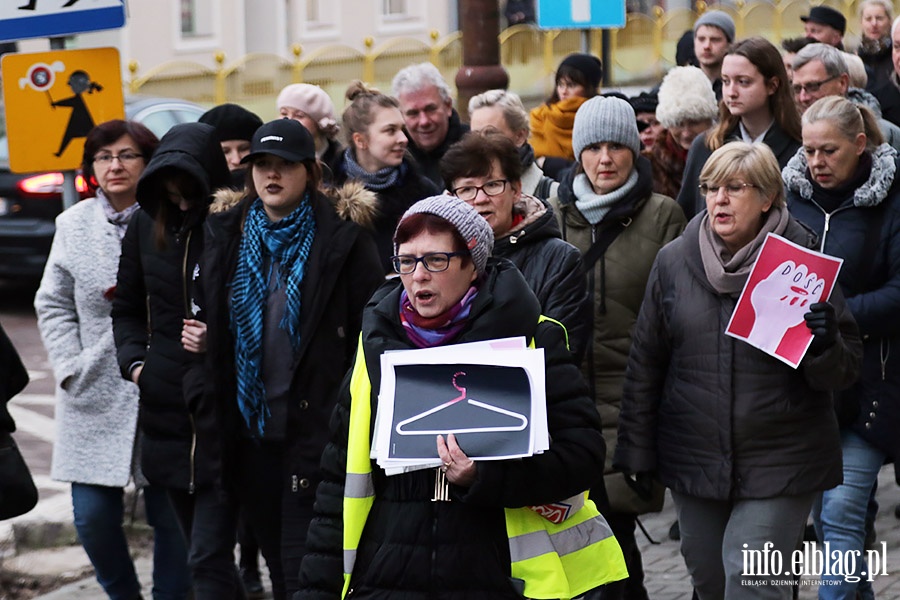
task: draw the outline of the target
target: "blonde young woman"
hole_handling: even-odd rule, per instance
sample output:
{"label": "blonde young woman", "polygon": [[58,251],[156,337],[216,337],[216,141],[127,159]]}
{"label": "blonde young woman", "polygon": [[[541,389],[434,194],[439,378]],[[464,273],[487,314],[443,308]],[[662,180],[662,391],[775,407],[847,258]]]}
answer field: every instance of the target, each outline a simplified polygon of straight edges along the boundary
{"label": "blonde young woman", "polygon": [[404,121],[397,100],[363,84],[358,80],[347,88],[346,97],[349,102],[342,115],[343,127],[346,133],[348,145],[334,165],[334,185],[339,186],[356,181],[375,196],[368,206],[371,210],[370,231],[374,237],[385,275],[390,273],[391,239],[401,216],[414,202],[439,192],[435,184],[421,174],[417,165],[407,151],[408,140],[404,130]]}

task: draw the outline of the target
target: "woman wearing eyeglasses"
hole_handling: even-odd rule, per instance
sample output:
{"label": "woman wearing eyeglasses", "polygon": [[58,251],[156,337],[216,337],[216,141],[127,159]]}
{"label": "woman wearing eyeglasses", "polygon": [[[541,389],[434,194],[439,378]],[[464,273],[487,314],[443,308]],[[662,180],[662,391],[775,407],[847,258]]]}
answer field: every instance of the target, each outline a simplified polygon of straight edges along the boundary
{"label": "woman wearing eyeglasses", "polygon": [[698,192],[699,173],[712,152],[729,141],[762,142],[769,146],[781,166],[785,166],[800,146],[800,121],[781,54],[772,43],[760,37],[754,37],[736,43],[724,56],[722,70],[723,94],[720,102],[718,123],[711,129],[694,140],[688,153],[681,189],[676,200],[689,219],[706,208],[705,200]]}
{"label": "woman wearing eyeglasses", "polygon": [[[344,381],[332,423],[336,429],[323,458],[324,479],[317,493],[317,518],[310,527],[309,550],[301,571],[301,591],[293,600],[341,597],[341,589],[351,598],[443,598],[462,599],[573,598],[604,583],[625,576],[621,553],[610,531],[590,501],[562,524],[553,524],[529,508],[583,493],[598,479],[605,454],[600,424],[559,324],[540,318],[541,307],[516,268],[509,261],[489,259],[494,238],[489,224],[470,205],[450,195],[422,199],[407,211],[396,228],[393,266],[400,278],[385,283],[370,300],[363,315],[362,333],[352,373]],[[544,350],[550,448],[541,454],[513,460],[472,461],[465,453],[465,441],[450,435],[429,437],[444,466],[389,475],[370,459],[371,438],[381,380],[380,356],[387,351],[429,348],[518,336]],[[568,558],[554,554],[548,533],[569,541]],[[472,399],[480,397],[474,382],[466,391]],[[434,399],[422,399],[424,410]]]}
{"label": "woman wearing eyeglasses", "polygon": [[[407,151],[408,139],[404,131],[404,121],[397,100],[357,81],[348,86],[346,96],[349,103],[342,116],[343,125],[348,137],[348,145],[335,165],[335,185],[355,182],[362,185],[345,187],[343,193],[350,196],[349,204],[366,210],[366,224],[375,241],[385,274],[391,274],[392,236],[400,217],[414,202],[440,192],[434,184],[421,174]],[[342,203],[338,208],[344,215],[346,203]]]}
{"label": "woman wearing eyeglasses", "polygon": [[549,203],[522,192],[523,167],[518,149],[512,141],[501,133],[472,131],[448,149],[441,162],[442,178],[447,182],[452,194],[472,206],[490,225],[494,234],[493,255],[511,260],[519,269],[541,303],[543,314],[560,321],[567,329],[571,349],[579,360],[583,357],[589,331],[587,327],[588,311],[586,284],[578,250],[560,238],[559,228]]}
{"label": "woman wearing eyeglasses", "polygon": [[[706,200],[706,212],[691,220],[682,236],[658,252],[635,327],[626,376],[614,464],[639,480],[654,476],[672,491],[681,531],[681,551],[699,599],[791,598],[795,585],[772,585],[771,571],[745,573],[748,551],[789,557],[802,539],[805,523],[816,494],[841,482],[841,453],[832,395],[856,380],[861,354],[859,332],[837,285],[829,300],[811,304],[803,317],[814,339],[797,370],[747,343],[724,334],[767,233],[777,234],[805,248],[817,248],[817,236],[787,213],[778,162],[767,145],[731,142],[713,152],[700,174],[700,192]],[[781,282],[785,295],[796,294],[793,276]],[[775,579],[792,579],[781,572]]]}
{"label": "woman wearing eyeglasses", "polygon": [[139,207],[135,200],[138,181],[159,142],[150,130],[137,123],[115,119],[94,127],[85,138],[82,171],[95,195],[58,215],[53,244],[35,302],[38,325],[57,380],[56,433],[51,468],[51,478],[71,483],[74,524],[80,540],[94,568],[96,577],[109,598],[127,600],[139,597],[141,589],[123,529],[124,489],[131,479],[142,489],[148,520],[154,530],[153,588],[160,597],[183,600],[191,594],[186,545],[164,487],[148,485],[137,464],[135,449],[138,436],[138,386],[122,378],[118,371],[110,312],[121,248],[126,229]]}
{"label": "woman wearing eyeglasses", "polygon": [[207,384],[200,412],[218,415],[222,422],[217,431],[223,442],[222,469],[228,490],[238,498],[243,515],[258,541],[269,568],[275,600],[290,599],[296,590],[300,563],[307,550],[307,530],[313,515],[314,490],[321,477],[319,465],[328,437],[328,425],[341,380],[349,368],[356,348],[364,304],[384,277],[373,242],[358,225],[338,218],[331,199],[320,192],[321,171],[312,135],[296,120],[278,119],[262,125],[252,137],[250,153],[242,160],[248,164],[248,181],[242,197],[232,207],[216,204],[208,222],[203,287],[208,306],[209,344],[205,375]]}
{"label": "woman wearing eyeglasses", "polygon": [[[590,339],[582,369],[591,387],[592,396],[601,415],[608,450],[614,448],[621,392],[633,324],[636,318],[652,263],[659,249],[679,235],[685,226],[685,217],[672,198],[654,193],[650,163],[640,152],[640,140],[633,109],[627,101],[618,98],[596,97],[585,102],[576,113],[573,142],[578,162],[575,169],[561,182],[557,197],[550,200],[564,239],[579,249],[587,278],[589,311],[586,323]],[[631,503],[621,475],[606,464],[606,490],[597,487],[592,493],[622,546],[630,573],[629,581],[613,584],[608,592],[635,598],[645,597],[639,551],[634,539],[635,513],[644,510]]]}
{"label": "woman wearing eyeglasses", "polygon": [[[871,112],[840,97],[831,96],[816,101],[803,115],[803,147],[783,171],[790,212],[820,235],[818,250],[845,260],[838,279],[863,337],[864,356],[861,375],[851,388],[840,395],[839,414],[843,455],[843,484],[824,493],[814,512],[819,540],[842,552],[863,549],[866,535],[866,510],[869,496],[882,464],[900,459],[900,405],[896,402],[900,384],[898,357],[900,331],[894,319],[900,309],[900,182],[897,176],[898,159],[896,151],[882,140],[878,125]],[[820,598],[852,598],[858,585],[840,577],[823,577],[834,584],[820,587]],[[859,561],[856,576],[867,568]]]}

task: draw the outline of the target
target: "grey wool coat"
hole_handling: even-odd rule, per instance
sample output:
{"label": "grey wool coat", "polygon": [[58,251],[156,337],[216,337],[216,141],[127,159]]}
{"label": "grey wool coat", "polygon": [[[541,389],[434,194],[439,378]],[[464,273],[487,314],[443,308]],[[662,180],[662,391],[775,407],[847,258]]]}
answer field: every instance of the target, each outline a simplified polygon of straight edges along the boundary
{"label": "grey wool coat", "polygon": [[115,285],[121,246],[116,227],[108,221],[98,197],[80,202],[56,217],[56,232],[49,257],[35,301],[39,329],[51,362],[56,382],[56,420],[57,433],[52,456],[51,477],[56,480],[116,487],[124,487],[131,477],[138,415],[138,387],[122,378],[117,364],[111,316],[112,292]]}

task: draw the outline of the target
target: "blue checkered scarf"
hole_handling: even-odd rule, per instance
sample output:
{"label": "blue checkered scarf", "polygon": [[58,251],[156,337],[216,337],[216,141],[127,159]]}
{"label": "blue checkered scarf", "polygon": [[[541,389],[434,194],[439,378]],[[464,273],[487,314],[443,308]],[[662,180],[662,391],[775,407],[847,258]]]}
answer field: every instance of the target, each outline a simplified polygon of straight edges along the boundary
{"label": "blue checkered scarf", "polygon": [[[287,217],[271,223],[263,208],[262,202],[258,197],[251,206],[244,225],[244,233],[240,243],[232,291],[231,324],[234,340],[237,381],[237,403],[249,429],[263,435],[266,417],[271,416],[261,375],[263,333],[268,284],[274,268],[278,268],[277,285],[285,285],[286,305],[279,327],[287,332],[294,352],[298,350],[300,343],[299,327],[301,302],[300,289],[316,228],[308,191],[298,207]],[[270,268],[264,272],[266,263]]]}

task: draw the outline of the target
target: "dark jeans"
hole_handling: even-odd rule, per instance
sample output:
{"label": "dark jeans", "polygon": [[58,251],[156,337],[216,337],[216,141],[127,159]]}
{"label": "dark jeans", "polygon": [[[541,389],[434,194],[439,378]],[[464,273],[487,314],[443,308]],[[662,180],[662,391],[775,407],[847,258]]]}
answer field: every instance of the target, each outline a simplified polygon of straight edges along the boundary
{"label": "dark jeans", "polygon": [[237,507],[235,501],[218,488],[203,488],[192,494],[183,491],[169,490],[181,526],[189,545],[188,562],[191,568],[195,600],[242,600],[246,597],[234,559],[235,534],[237,523]]}
{"label": "dark jeans", "polygon": [[[140,597],[141,590],[123,529],[123,488],[72,483],[72,496],[75,526],[80,540],[94,567],[97,580],[111,600],[133,600]],[[148,522],[154,530],[153,600],[182,600],[188,597],[190,590],[190,577],[187,565],[187,549],[165,489],[147,486],[143,491]]]}
{"label": "dark jeans", "polygon": [[236,488],[243,516],[253,532],[269,568],[272,584],[274,600],[284,600],[291,597],[298,590],[300,564],[306,552],[306,538],[309,524],[314,515],[312,501],[301,503],[284,481],[283,456],[283,445],[279,443],[261,442],[246,439],[241,441],[238,457]]}

